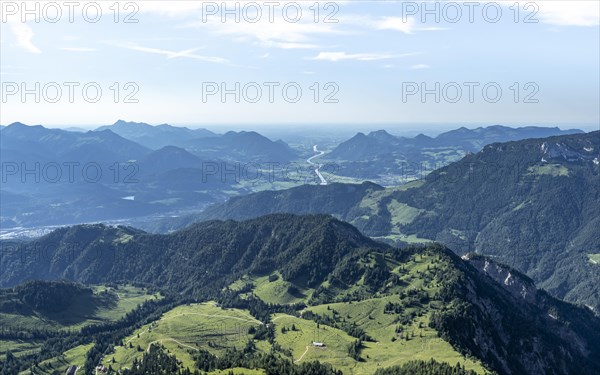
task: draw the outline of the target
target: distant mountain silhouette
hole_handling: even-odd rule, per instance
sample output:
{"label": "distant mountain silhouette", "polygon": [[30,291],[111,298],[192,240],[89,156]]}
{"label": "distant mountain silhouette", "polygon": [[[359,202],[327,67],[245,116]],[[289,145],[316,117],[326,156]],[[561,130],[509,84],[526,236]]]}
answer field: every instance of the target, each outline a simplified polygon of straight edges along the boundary
{"label": "distant mountain silhouette", "polygon": [[103,126],[96,129],[96,131],[109,130],[126,138],[152,149],[158,149],[170,145],[180,146],[186,141],[193,138],[214,137],[216,134],[206,129],[191,129],[184,127],[177,127],[166,124],[153,126],[146,123],[138,122],[128,122],[123,120],[119,120],[112,125]]}

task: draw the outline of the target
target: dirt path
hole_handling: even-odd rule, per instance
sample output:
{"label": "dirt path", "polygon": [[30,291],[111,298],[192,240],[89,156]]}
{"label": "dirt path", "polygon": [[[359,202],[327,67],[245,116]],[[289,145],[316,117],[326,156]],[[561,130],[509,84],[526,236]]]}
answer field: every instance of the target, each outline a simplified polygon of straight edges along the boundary
{"label": "dirt path", "polygon": [[305,355],[308,351],[310,347],[310,345],[307,345],[306,348],[305,352],[296,360],[294,362],[296,363],[302,360]]}
{"label": "dirt path", "polygon": [[222,318],[233,319],[241,321],[254,323],[261,324],[262,326],[263,323],[255,319],[246,319],[232,316],[217,314],[192,313],[186,312],[188,313],[183,313],[167,317],[168,318],[162,318],[158,321],[163,320],[168,320],[179,316],[190,315],[196,315],[208,317],[218,317]]}
{"label": "dirt path", "polygon": [[166,339],[162,339],[156,340],[148,344],[148,347],[146,351],[149,352],[150,346],[158,342],[168,341],[172,341],[182,346],[184,346],[192,349],[196,351],[199,351],[199,349],[186,344],[182,343],[175,339],[171,338],[164,338]]}

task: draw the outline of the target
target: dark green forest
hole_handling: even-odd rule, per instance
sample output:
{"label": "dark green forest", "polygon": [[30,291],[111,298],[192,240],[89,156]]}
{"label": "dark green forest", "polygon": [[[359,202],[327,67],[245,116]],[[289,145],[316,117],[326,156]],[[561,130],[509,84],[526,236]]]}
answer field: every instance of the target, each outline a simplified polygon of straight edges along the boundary
{"label": "dark green forest", "polygon": [[[413,246],[398,248],[373,241],[348,224],[326,215],[303,216],[276,214],[247,221],[207,221],[168,235],[153,235],[122,227],[87,225],[60,229],[35,241],[20,244],[25,253],[41,246],[50,250],[53,255],[48,262],[35,262],[3,252],[3,262],[25,277],[66,278],[83,283],[107,283],[125,281],[155,286],[167,297],[147,302],[117,322],[85,327],[79,332],[1,332],[4,338],[24,335],[46,339],[45,349],[33,358],[7,359],[4,369],[27,368],[34,361],[40,361],[81,343],[95,342],[86,362],[86,373],[92,371],[100,358],[135,328],[152,321],[174,306],[192,301],[217,300],[225,307],[245,308],[260,321],[268,322],[271,314],[281,312],[298,316],[303,305],[286,305],[268,304],[252,296],[243,297],[246,290],[233,291],[225,287],[245,274],[269,275],[276,271],[287,281],[298,287],[317,288],[308,304],[319,304],[337,301],[359,301],[374,296],[399,295],[404,302],[400,305],[387,305],[388,314],[400,314],[409,307],[432,312],[431,326],[447,341],[463,354],[480,359],[497,373],[539,372],[546,374],[574,373],[593,374],[600,368],[600,322],[589,310],[561,302],[540,291],[527,300],[513,293],[442,245]],[[392,263],[402,263],[421,256],[434,257],[435,265],[418,275],[426,285],[439,285],[441,291],[432,297],[418,290],[406,290],[390,269]],[[42,301],[55,294],[60,298],[65,294],[54,289],[86,291],[85,287],[65,283],[37,283],[20,286],[2,293],[23,293],[23,298]],[[365,334],[358,327],[317,315],[308,314],[303,318],[341,329],[359,340],[378,340]],[[206,368],[223,368],[220,360],[204,356]],[[63,257],[77,243],[81,249],[79,255],[66,261]],[[272,330],[256,331],[255,339],[272,340]],[[251,359],[263,364],[274,360],[261,355]],[[30,285],[49,290],[29,293]],[[364,281],[349,294],[347,290],[360,281]],[[229,364],[244,363],[245,359],[233,359]],[[549,310],[558,316],[557,320],[548,318]],[[20,282],[12,276],[4,282]],[[360,344],[352,352],[360,356]],[[284,360],[276,366],[287,366]],[[296,367],[292,366],[289,373],[294,373]]]}

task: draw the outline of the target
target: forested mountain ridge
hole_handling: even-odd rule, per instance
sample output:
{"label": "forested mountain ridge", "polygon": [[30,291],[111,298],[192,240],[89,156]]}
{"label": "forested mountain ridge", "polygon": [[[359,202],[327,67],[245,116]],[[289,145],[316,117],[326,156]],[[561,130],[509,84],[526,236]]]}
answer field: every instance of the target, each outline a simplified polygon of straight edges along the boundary
{"label": "forested mountain ridge", "polygon": [[[408,322],[428,315],[430,327],[460,352],[478,359],[500,374],[560,374],[564,373],[595,374],[600,367],[600,321],[585,309],[560,302],[539,291],[533,300],[521,298],[440,245],[418,246],[398,249],[370,240],[350,225],[325,215],[298,216],[286,214],[276,214],[242,222],[230,221],[206,221],[168,235],[152,235],[129,228],[86,225],[60,229],[44,237],[2,251],[2,268],[12,271],[2,275],[2,285],[12,285],[30,278],[68,279],[89,283],[124,281],[152,284],[165,290],[196,299],[217,298],[227,307],[245,306],[263,319],[280,309],[289,313],[294,307],[253,302],[261,294],[241,296],[254,288],[231,289],[227,286],[246,275],[267,275],[276,273],[297,290],[313,290],[307,300],[308,310],[328,303],[338,310],[343,304],[364,301],[387,301],[385,314],[397,314],[400,321]],[[322,324],[343,324],[325,319]],[[34,257],[44,248],[41,258]],[[383,302],[376,302],[384,309]]]}
{"label": "forested mountain ridge", "polygon": [[440,169],[427,176],[423,185],[415,189],[394,192],[388,198],[419,210],[419,214],[410,222],[398,224],[398,230],[445,243],[458,253],[473,251],[492,256],[499,261],[510,265],[531,277],[539,285],[558,297],[589,304],[599,311],[600,301],[597,265],[589,260],[589,255],[600,252],[600,235],[597,229],[600,225],[600,164],[600,131],[591,133],[520,141],[486,146],[480,153],[468,155],[459,162]]}
{"label": "forested mountain ridge", "polygon": [[[279,268],[283,274],[292,279],[301,278],[306,285],[319,284],[332,271],[332,267],[345,256],[360,248],[383,249],[384,245],[364,237],[353,226],[324,215],[306,217],[280,214],[243,222],[227,221],[209,221],[196,224],[181,231],[166,235],[154,235],[124,227],[109,227],[102,225],[83,225],[59,229],[41,238],[25,243],[3,243],[2,268],[9,271],[1,275],[0,282],[2,286],[12,286],[28,279],[52,279],[65,278],[86,283],[95,283],[120,280],[154,283],[194,294],[195,289],[207,290],[209,285],[239,276],[239,272],[260,272],[266,269]],[[38,254],[40,248],[44,249],[44,256],[40,259]]]}
{"label": "forested mountain ridge", "polygon": [[275,213],[314,214],[327,214],[350,223],[364,232],[369,233],[368,227],[376,229],[377,224],[365,219],[362,215],[369,214],[369,209],[360,206],[365,196],[371,193],[382,192],[385,188],[370,182],[366,182],[359,185],[335,183],[321,186],[309,185],[303,185],[289,189],[274,191],[264,191],[231,198],[224,204],[219,204],[207,207],[203,212],[180,217],[167,219],[156,223],[151,223],[147,229],[153,232],[165,232],[181,229],[193,223],[208,220],[244,220]]}

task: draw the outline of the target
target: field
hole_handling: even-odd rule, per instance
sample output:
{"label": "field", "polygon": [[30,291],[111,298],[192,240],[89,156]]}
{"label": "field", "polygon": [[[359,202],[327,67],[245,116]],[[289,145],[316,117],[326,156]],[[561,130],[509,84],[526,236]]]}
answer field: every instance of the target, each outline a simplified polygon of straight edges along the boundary
{"label": "field", "polygon": [[[362,362],[353,361],[351,366],[340,366],[344,373],[353,374],[370,374],[380,367],[387,367],[404,363],[410,360],[427,360],[431,358],[453,364],[459,363],[466,368],[474,370],[480,373],[484,373],[483,367],[478,363],[466,358],[452,348],[450,344],[439,338],[435,330],[428,328],[429,318],[428,314],[418,317],[409,323],[405,325],[395,322],[396,314],[384,314],[384,307],[387,302],[399,302],[399,297],[393,296],[348,303],[337,303],[312,307],[307,309],[321,315],[333,316],[333,311],[348,322],[353,322],[365,330],[368,335],[377,339],[377,342],[364,342],[364,347],[361,351]],[[397,327],[403,328],[401,333],[396,332]],[[352,341],[357,340],[351,337]]]}
{"label": "field", "polygon": [[234,290],[240,290],[245,284],[250,284],[254,285],[253,292],[255,295],[265,302],[269,303],[290,304],[302,302],[306,302],[315,290],[310,288],[304,289],[295,287],[290,283],[284,280],[278,272],[276,272],[272,275],[278,279],[269,282],[269,275],[261,276],[246,275],[231,285],[230,288]]}
{"label": "field", "polygon": [[387,207],[391,215],[391,221],[393,226],[395,227],[399,224],[403,225],[411,223],[423,210],[418,209],[399,202],[395,200],[392,200]]}
{"label": "field", "polygon": [[[356,340],[341,330],[320,324],[319,329],[316,322],[284,314],[276,314],[273,318],[276,330],[276,342],[286,349],[292,350],[292,358],[296,364],[302,361],[318,361],[332,364],[334,367],[342,369],[352,367],[356,365],[356,361],[348,356],[347,349],[350,344]],[[313,341],[323,342],[327,345],[324,349],[311,346]],[[283,328],[287,330],[284,334],[281,330]]]}
{"label": "field", "polygon": [[[51,374],[57,371],[62,374],[66,372],[67,368],[72,365],[81,368],[84,366],[86,358],[87,352],[92,348],[93,344],[90,344],[78,346],[63,353],[63,355],[41,362],[38,367],[34,368],[33,374]],[[27,370],[20,373],[20,375],[27,375],[32,373],[28,370]]]}
{"label": "field", "polygon": [[[364,328],[368,334],[378,338],[377,342],[365,342],[360,354],[361,362],[349,357],[348,346],[358,340],[339,329],[285,314],[275,314],[272,319],[276,333],[275,340],[285,351],[289,350],[294,363],[318,360],[332,365],[348,374],[369,374],[378,368],[402,363],[412,359],[427,359],[435,357],[439,360],[454,364],[459,362],[467,368],[483,373],[483,368],[476,362],[466,359],[458,353],[446,342],[438,338],[436,331],[426,328],[428,316],[411,323],[406,329],[415,333],[415,337],[400,340],[395,332],[394,315],[383,314],[383,306],[391,296],[352,303],[338,303],[316,306],[308,309],[321,314],[332,314],[333,310]],[[161,343],[172,354],[182,361],[182,367],[195,368],[191,352],[203,348],[218,356],[227,348],[234,347],[241,349],[252,336],[247,334],[249,328],[260,324],[245,311],[234,309],[222,309],[210,302],[176,307],[156,322],[142,327],[124,340],[124,346],[116,347],[114,353],[104,357],[103,365],[117,369],[130,367],[134,358],[140,359],[143,353],[154,343]],[[264,342],[256,342],[259,350],[267,351],[271,348]],[[263,373],[255,370],[237,369],[245,374],[258,374]],[[326,346],[321,348],[312,345],[313,341],[323,342]],[[227,373],[218,371],[213,374]]]}
{"label": "field", "polygon": [[590,263],[599,265],[600,263],[600,254],[588,254],[588,256]]}
{"label": "field", "polygon": [[12,340],[0,340],[0,361],[5,360],[7,351],[9,351],[17,357],[28,354],[36,352],[40,350],[42,344],[34,341]]}
{"label": "field", "polygon": [[[371,374],[378,368],[401,364],[414,359],[428,360],[432,358],[453,364],[460,363],[464,367],[480,373],[486,372],[480,363],[465,357],[452,348],[450,344],[438,337],[438,332],[428,327],[431,310],[439,308],[436,302],[420,304],[420,307],[413,306],[395,292],[402,290],[410,290],[423,289],[430,298],[439,291],[439,286],[434,282],[425,282],[423,277],[435,264],[433,255],[414,256],[402,263],[386,257],[385,261],[400,278],[400,286],[390,290],[391,295],[379,296],[357,302],[339,302],[308,307],[303,311],[310,311],[321,316],[328,316],[340,324],[337,328],[310,320],[284,314],[275,314],[272,318],[276,333],[275,341],[285,350],[290,350],[290,358],[295,362],[319,360],[330,364],[348,374]],[[254,294],[271,303],[290,303],[289,298],[285,293],[276,293],[285,282],[280,278],[269,283],[268,276],[262,277],[246,277],[232,285],[233,289],[239,288],[251,281],[255,285]],[[358,339],[341,330],[341,324],[354,324],[364,330],[375,341],[365,341],[360,352],[360,362],[349,356],[348,347]],[[385,306],[389,303],[403,304],[408,305],[401,314],[385,313]],[[363,279],[347,290],[337,290],[337,298],[342,298],[363,288]],[[312,346],[314,341],[325,343],[325,348]]]}
{"label": "field", "polygon": [[533,175],[548,175],[554,177],[565,176],[569,176],[569,172],[568,168],[558,164],[547,164],[540,166],[534,166],[529,168],[529,173]]}
{"label": "field", "polygon": [[262,324],[251,316],[248,312],[236,309],[222,309],[213,303],[203,303],[179,306],[164,314],[159,320],[141,327],[130,336],[123,340],[123,346],[116,346],[114,353],[105,357],[103,363],[106,367],[111,366],[115,369],[130,367],[135,357],[141,359],[143,352],[149,349],[151,344],[159,343],[164,346],[182,362],[182,367],[194,369],[194,361],[190,353],[202,348],[216,355],[222,354],[228,348],[236,347],[241,350],[252,336],[247,333],[251,326],[257,327]]}

